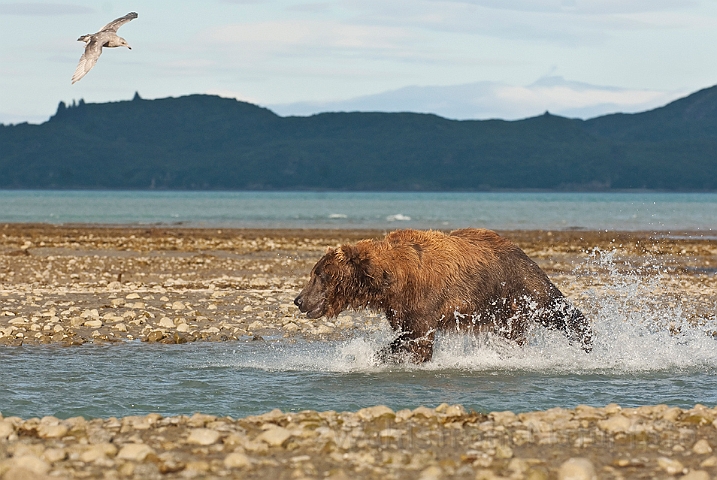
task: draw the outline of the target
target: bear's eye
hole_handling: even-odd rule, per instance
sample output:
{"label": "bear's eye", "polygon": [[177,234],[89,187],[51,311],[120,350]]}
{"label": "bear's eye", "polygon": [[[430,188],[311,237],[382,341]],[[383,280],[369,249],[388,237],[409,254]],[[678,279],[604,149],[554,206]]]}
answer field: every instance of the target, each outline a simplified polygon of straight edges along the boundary
{"label": "bear's eye", "polygon": [[320,279],[321,281],[325,281],[327,277],[326,273],[324,269],[320,267],[317,267],[314,272],[314,275]]}

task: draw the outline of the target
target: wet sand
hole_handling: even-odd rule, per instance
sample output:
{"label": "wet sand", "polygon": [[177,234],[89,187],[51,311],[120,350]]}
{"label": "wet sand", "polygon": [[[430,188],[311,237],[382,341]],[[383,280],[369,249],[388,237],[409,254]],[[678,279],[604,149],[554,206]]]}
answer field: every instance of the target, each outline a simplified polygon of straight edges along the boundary
{"label": "wet sand", "polygon": [[[556,410],[519,415],[470,413],[457,406],[394,412],[379,408],[351,413],[320,412],[274,413],[237,420],[202,416],[163,418],[156,415],[118,419],[0,419],[0,477],[18,478],[24,469],[61,478],[423,478],[556,478],[561,468],[575,470],[581,479],[593,468],[599,478],[706,478],[717,473],[717,458],[710,453],[717,445],[716,410],[698,407],[688,412],[659,407]],[[381,315],[347,312],[335,319],[306,320],[292,303],[312,267],[328,246],[384,235],[380,231],[254,230],[25,225],[0,225],[0,349],[14,345],[106,343],[132,341],[179,343],[202,341],[251,341],[262,336],[304,337],[314,339],[343,337],[381,327]],[[617,283],[643,278],[652,279],[649,297],[635,300],[650,303],[650,308],[680,308],[690,320],[714,319],[717,302],[717,239],[694,232],[655,234],[647,232],[513,231],[501,233],[515,241],[588,316],[595,310],[594,295],[611,295]]]}

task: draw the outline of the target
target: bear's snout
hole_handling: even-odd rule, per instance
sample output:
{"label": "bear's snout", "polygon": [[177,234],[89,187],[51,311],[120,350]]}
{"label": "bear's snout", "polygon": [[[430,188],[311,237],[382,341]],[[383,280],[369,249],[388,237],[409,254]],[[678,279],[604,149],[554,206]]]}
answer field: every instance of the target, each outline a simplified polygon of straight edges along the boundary
{"label": "bear's snout", "polygon": [[307,317],[313,319],[321,317],[324,313],[325,307],[325,300],[320,292],[304,289],[294,300],[294,304],[298,307],[301,313],[307,314]]}
{"label": "bear's snout", "polygon": [[302,313],[304,312],[302,308],[303,303],[303,299],[301,295],[299,295],[294,299],[294,303],[299,309]]}

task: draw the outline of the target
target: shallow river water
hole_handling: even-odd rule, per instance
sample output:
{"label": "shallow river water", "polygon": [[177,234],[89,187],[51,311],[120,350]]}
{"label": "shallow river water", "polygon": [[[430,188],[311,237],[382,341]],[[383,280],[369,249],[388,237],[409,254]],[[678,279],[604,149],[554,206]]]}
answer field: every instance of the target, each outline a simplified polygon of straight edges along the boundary
{"label": "shallow river water", "polygon": [[421,366],[375,364],[373,354],[388,338],[388,332],[365,333],[342,341],[320,342],[276,340],[178,345],[151,345],[134,343],[108,346],[3,348],[0,352],[1,373],[0,400],[2,414],[29,417],[46,415],[98,417],[121,416],[158,412],[164,415],[200,412],[238,417],[278,408],[284,411],[317,410],[352,410],[383,403],[395,409],[458,403],[480,412],[500,410],[525,411],[587,404],[597,406],[615,402],[625,407],[661,403],[688,408],[696,403],[717,405],[717,343],[705,328],[683,329],[679,336],[652,326],[628,327],[626,323],[596,330],[595,350],[587,355],[554,332],[535,331],[527,348],[517,348],[495,339],[458,335],[440,336],[433,361]]}

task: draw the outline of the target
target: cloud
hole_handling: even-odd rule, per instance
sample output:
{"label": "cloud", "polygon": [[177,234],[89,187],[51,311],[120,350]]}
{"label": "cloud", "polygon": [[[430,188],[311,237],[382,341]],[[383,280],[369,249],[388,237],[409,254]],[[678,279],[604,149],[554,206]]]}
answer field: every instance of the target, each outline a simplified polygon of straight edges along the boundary
{"label": "cloud", "polygon": [[274,1],[272,0],[222,0],[222,2],[220,3],[237,4],[241,5],[256,4],[264,4],[271,3]]}
{"label": "cloud", "polygon": [[40,3],[11,3],[7,4],[0,4],[0,15],[44,16],[72,15],[79,14],[86,14],[95,13],[95,10],[84,6],[68,4]]}
{"label": "cloud", "polygon": [[[354,14],[352,21],[426,29],[446,33],[460,33],[497,38],[508,41],[525,40],[535,40],[575,47],[583,45],[593,45],[604,41],[617,32],[640,31],[649,28],[661,28],[684,25],[684,12],[691,12],[698,2],[691,0],[460,0],[395,0],[388,2],[384,0],[344,0]],[[655,24],[650,21],[649,14],[682,14],[682,18],[673,25]]]}
{"label": "cloud", "polygon": [[523,12],[539,12],[581,14],[605,14],[612,15],[617,14],[649,12],[671,10],[679,10],[700,5],[696,0],[557,0],[431,0],[435,3],[462,3],[470,5],[496,9]]}
{"label": "cloud", "polygon": [[458,119],[481,119],[498,118],[512,120],[538,115],[546,111],[575,118],[589,118],[609,113],[642,111],[660,106],[686,93],[598,86],[565,80],[561,77],[553,76],[543,78],[529,86],[514,86],[499,82],[481,82],[449,86],[415,86],[341,101],[327,102],[306,102],[269,106],[273,110],[282,115],[307,115],[329,111],[369,111],[433,113],[447,118]]}
{"label": "cloud", "polygon": [[331,11],[331,4],[327,2],[316,2],[314,3],[303,3],[289,6],[287,9],[289,11],[296,12],[319,13],[327,12]]}
{"label": "cloud", "polygon": [[333,20],[315,20],[293,21],[283,20],[278,21],[229,25],[217,28],[202,36],[218,47],[236,50],[238,55],[258,57],[265,59],[267,55],[277,55],[282,56],[299,55],[303,57],[317,55],[322,57],[334,55],[343,56],[380,56],[393,58],[402,57],[410,57],[415,47],[425,41],[422,34],[411,29],[395,26],[351,24]]}

